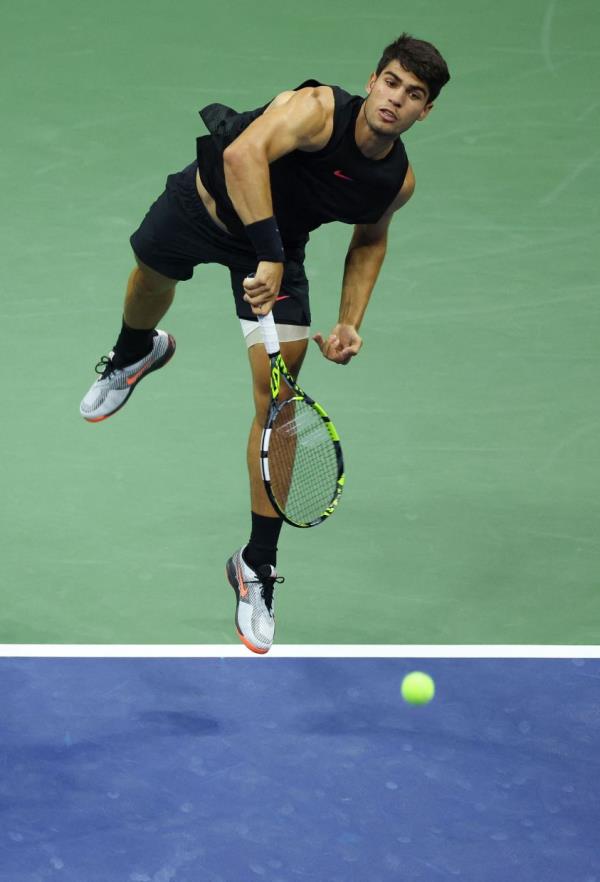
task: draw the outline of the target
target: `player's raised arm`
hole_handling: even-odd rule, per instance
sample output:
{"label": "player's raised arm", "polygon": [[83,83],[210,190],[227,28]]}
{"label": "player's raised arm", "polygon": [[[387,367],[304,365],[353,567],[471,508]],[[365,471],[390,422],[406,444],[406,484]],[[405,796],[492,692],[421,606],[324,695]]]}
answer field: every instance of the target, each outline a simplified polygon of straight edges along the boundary
{"label": "player's raised arm", "polygon": [[312,151],[320,149],[329,141],[333,127],[333,93],[328,87],[308,87],[289,93],[283,93],[225,149],[223,156],[226,183],[229,196],[242,222],[247,225],[272,216],[273,212],[268,165],[284,155],[298,149]]}
{"label": "player's raised arm", "polygon": [[225,178],[228,194],[257,255],[257,268],[253,278],[244,280],[245,298],[255,314],[264,314],[271,309],[279,292],[284,270],[284,251],[281,237],[274,214],[270,184],[269,164],[284,155],[298,149],[310,151],[318,150],[327,143],[332,133],[334,104],[332,90],[326,87],[310,87],[279,96],[260,117],[253,121],[243,133],[225,149],[223,156]]}

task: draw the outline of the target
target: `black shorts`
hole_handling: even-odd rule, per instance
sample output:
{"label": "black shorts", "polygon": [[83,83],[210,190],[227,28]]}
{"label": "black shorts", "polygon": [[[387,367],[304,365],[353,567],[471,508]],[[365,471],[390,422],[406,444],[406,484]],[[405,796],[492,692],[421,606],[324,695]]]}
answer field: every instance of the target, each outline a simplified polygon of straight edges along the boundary
{"label": "black shorts", "polygon": [[[219,263],[229,268],[237,315],[242,319],[257,320],[248,303],[243,300],[243,278],[256,271],[257,261],[251,245],[224,232],[214,223],[198,194],[196,187],[196,161],[179,172],[168,176],[165,190],[152,205],[138,229],[129,239],[134,252],[144,264],[170,278],[182,281],[192,278],[194,267],[200,264]],[[286,260],[280,298],[272,310],[277,323],[309,326],[311,321],[309,302],[309,287],[303,263],[304,255],[303,249]]]}

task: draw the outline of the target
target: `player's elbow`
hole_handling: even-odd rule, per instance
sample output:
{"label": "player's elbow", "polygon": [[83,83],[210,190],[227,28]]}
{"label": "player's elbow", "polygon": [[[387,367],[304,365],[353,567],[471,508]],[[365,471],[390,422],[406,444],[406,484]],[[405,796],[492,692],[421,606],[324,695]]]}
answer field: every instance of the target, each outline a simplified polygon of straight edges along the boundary
{"label": "player's elbow", "polygon": [[231,168],[235,167],[243,161],[243,155],[244,151],[234,142],[223,151],[223,160],[224,166]]}
{"label": "player's elbow", "polygon": [[384,257],[387,248],[389,220],[387,218],[378,224],[366,225],[356,225],[351,239],[350,248],[368,248],[374,254],[380,251]]}
{"label": "player's elbow", "polygon": [[264,150],[261,150],[259,146],[252,142],[238,143],[239,138],[226,148],[223,153],[223,160],[225,168],[235,172],[235,170],[256,162],[264,161]]}

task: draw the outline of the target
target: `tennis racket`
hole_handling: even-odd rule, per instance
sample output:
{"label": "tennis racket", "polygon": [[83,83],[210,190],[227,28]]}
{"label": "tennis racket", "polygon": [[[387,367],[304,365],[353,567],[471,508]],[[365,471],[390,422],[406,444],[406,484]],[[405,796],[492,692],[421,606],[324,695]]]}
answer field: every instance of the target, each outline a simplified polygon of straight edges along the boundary
{"label": "tennis racket", "polygon": [[[266,316],[258,316],[265,347],[270,360],[271,373],[270,377],[271,401],[267,422],[262,434],[260,459],[263,481],[270,500],[275,509],[288,524],[302,528],[317,526],[335,512],[345,481],[343,458],[339,436],[333,424],[323,408],[305,393],[290,374],[280,353],[280,345],[273,316],[270,311]],[[282,379],[292,395],[282,395]]]}

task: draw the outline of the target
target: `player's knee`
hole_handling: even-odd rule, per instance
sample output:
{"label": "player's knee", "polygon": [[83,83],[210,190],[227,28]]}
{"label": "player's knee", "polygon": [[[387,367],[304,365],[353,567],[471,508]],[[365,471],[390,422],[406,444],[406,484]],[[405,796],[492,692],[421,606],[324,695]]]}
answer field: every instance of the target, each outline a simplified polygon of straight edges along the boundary
{"label": "player's knee", "polygon": [[298,379],[305,356],[309,340],[303,339],[301,340],[281,343],[281,348],[282,356],[289,371],[294,378]]}
{"label": "player's knee", "polygon": [[134,279],[136,287],[141,292],[149,295],[156,294],[163,294],[175,288],[177,280],[169,278],[145,265],[136,255],[135,257],[137,266],[134,272]]}
{"label": "player's knee", "polygon": [[269,377],[267,377],[266,382],[259,382],[255,377],[253,390],[255,409],[255,414],[257,422],[262,426],[266,425],[271,398]]}

